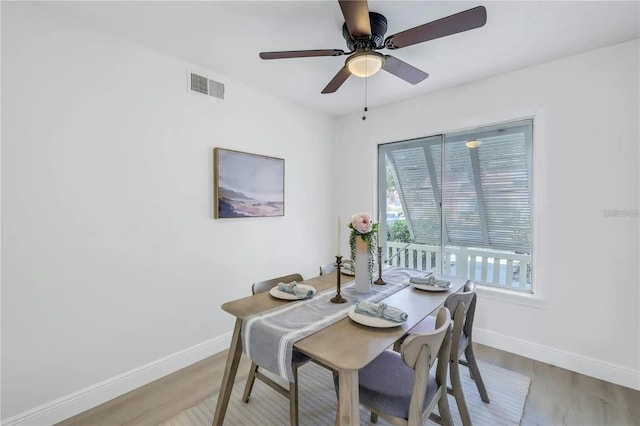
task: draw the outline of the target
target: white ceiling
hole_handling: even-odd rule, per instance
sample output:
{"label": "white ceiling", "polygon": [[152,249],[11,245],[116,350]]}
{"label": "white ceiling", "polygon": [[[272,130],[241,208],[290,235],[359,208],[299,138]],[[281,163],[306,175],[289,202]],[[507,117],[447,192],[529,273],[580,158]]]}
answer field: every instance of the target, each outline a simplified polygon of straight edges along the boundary
{"label": "white ceiling", "polygon": [[[343,65],[345,57],[321,57],[263,61],[258,56],[259,51],[321,49],[340,49],[348,51],[341,33],[343,18],[337,0],[320,1],[236,1],[94,2],[90,1],[48,2],[39,4],[75,24],[98,28],[178,58],[219,75],[226,75],[251,86],[334,116],[360,111],[364,105],[364,80],[352,75],[336,93],[322,95],[321,91]],[[487,8],[487,23],[484,27],[394,51],[383,51],[429,73],[429,78],[414,86],[384,71],[380,72],[368,79],[368,109],[430,92],[640,37],[640,2],[552,1],[521,2],[403,1],[371,1],[368,9],[384,14],[388,21],[388,35],[480,5]]]}

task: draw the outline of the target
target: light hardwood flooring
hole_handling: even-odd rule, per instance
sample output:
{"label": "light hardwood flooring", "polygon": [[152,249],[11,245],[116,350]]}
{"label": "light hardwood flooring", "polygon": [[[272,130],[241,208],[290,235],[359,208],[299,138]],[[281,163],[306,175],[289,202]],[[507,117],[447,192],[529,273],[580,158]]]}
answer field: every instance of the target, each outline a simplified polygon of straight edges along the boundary
{"label": "light hardwood flooring", "polygon": [[[561,425],[607,426],[640,425],[640,392],[526,358],[484,346],[475,344],[477,359],[528,375],[532,380],[521,424],[542,426]],[[61,426],[103,425],[107,426],[130,425],[156,425],[195,405],[219,389],[226,360],[226,350],[195,364],[60,423]],[[236,379],[245,378],[251,363],[243,355]]]}
{"label": "light hardwood flooring", "polygon": [[532,379],[521,424],[527,426],[531,425],[548,426],[552,425],[589,426],[607,426],[640,425],[640,391],[634,390],[516,355],[480,345],[474,345],[477,358],[492,364],[527,375]]}

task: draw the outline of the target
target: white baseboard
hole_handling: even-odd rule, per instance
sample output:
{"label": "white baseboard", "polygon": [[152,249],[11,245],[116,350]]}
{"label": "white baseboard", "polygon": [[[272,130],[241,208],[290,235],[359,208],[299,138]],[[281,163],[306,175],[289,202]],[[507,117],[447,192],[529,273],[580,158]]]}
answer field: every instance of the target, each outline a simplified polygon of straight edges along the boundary
{"label": "white baseboard", "polygon": [[0,422],[3,426],[26,425],[40,426],[53,424],[69,418],[165,376],[224,350],[228,349],[231,339],[230,332],[199,344],[104,381],[24,412],[10,418],[4,419]]}
{"label": "white baseboard", "polygon": [[[99,383],[24,412],[0,422],[4,426],[31,425],[35,426],[50,425],[61,421],[85,411],[165,376],[228,348],[230,343],[231,333],[225,334]],[[640,391],[640,371],[635,370],[576,354],[564,351],[482,329],[474,328],[474,338],[475,342],[563,368]]]}
{"label": "white baseboard", "polygon": [[474,328],[473,335],[474,342],[509,352],[592,377],[634,389],[640,390],[640,371],[577,354],[549,347],[486,330]]}

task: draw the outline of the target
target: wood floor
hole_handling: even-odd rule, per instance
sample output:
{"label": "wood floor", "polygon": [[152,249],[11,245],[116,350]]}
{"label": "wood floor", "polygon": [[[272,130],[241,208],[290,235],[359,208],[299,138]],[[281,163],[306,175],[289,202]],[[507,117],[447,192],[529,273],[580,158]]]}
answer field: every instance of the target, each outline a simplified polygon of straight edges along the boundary
{"label": "wood floor", "polygon": [[478,359],[527,375],[532,379],[521,424],[526,426],[533,425],[545,426],[556,425],[612,426],[627,425],[640,425],[640,391],[634,390],[526,358],[480,345],[475,345],[474,348]]}
{"label": "wood floor", "polygon": [[[545,426],[560,425],[609,426],[640,425],[640,392],[481,345],[475,345],[478,359],[528,375],[532,380],[521,424],[526,426],[533,425]],[[180,412],[196,404],[218,390],[224,369],[226,357],[225,351],[115,399],[93,409],[58,424],[65,426],[102,425],[108,426],[129,425],[156,425],[175,416]],[[244,355],[239,368],[238,377],[245,377],[250,364]]]}

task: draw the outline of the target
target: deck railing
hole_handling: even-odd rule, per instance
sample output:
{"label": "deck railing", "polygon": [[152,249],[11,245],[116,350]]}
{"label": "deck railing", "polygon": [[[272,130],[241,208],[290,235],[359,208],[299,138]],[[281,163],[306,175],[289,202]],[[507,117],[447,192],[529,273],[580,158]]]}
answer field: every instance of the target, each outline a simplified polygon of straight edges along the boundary
{"label": "deck railing", "polygon": [[[433,270],[440,271],[444,274],[462,277],[473,280],[486,285],[522,291],[531,292],[530,271],[531,256],[527,254],[518,254],[494,250],[447,246],[444,251],[444,263],[442,259],[440,246],[411,243],[395,242],[387,242],[387,257],[390,265],[399,266],[428,271]],[[439,269],[438,265],[443,265]]]}

